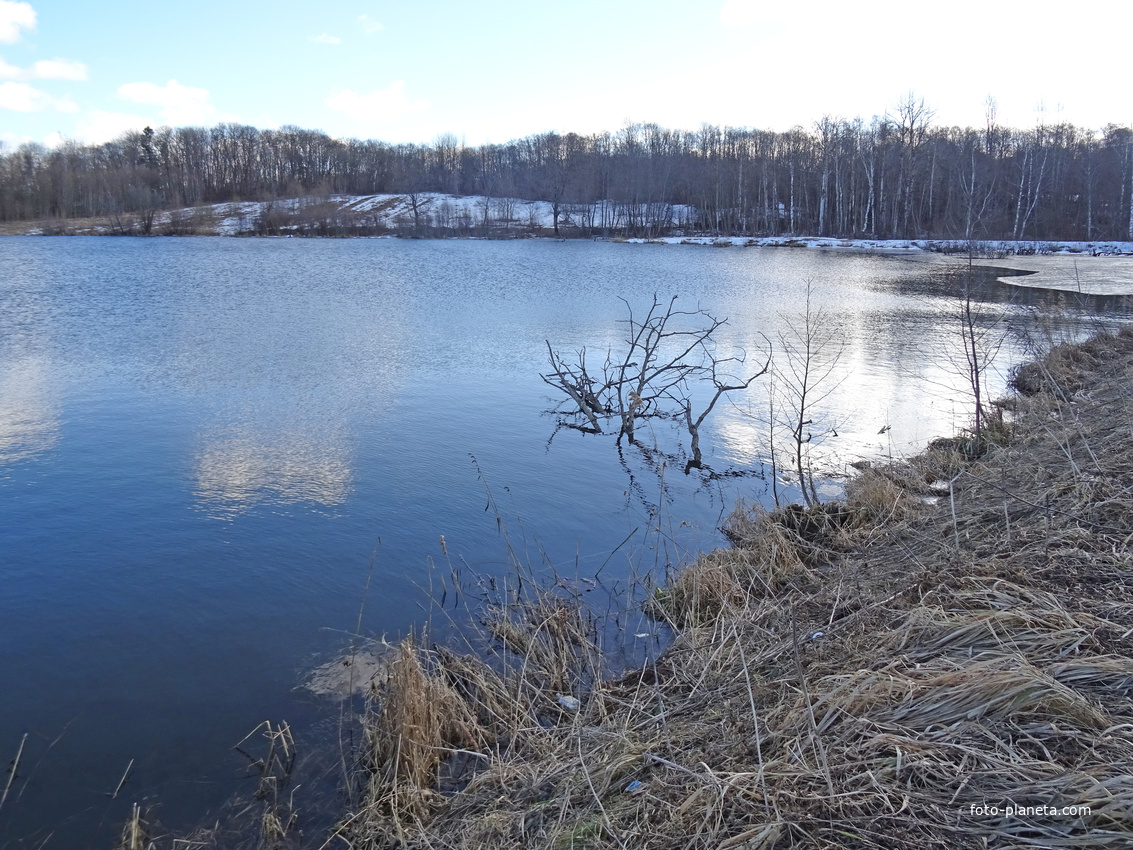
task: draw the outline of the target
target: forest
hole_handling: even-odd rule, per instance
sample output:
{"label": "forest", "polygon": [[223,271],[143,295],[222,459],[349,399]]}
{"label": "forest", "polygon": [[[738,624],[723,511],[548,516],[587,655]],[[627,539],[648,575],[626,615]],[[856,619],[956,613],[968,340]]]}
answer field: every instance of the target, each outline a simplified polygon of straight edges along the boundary
{"label": "forest", "polygon": [[375,140],[336,139],[318,131],[289,126],[264,130],[242,125],[145,129],[96,146],[70,142],[52,150],[33,143],[0,154],[0,221],[45,221],[133,215],[152,222],[154,212],[225,202],[393,193],[409,199],[415,231],[440,235],[491,228],[487,204],[483,221],[447,222],[418,217],[417,197],[429,192],[500,199],[491,208],[497,220],[514,220],[513,199],[548,202],[554,234],[654,236],[694,233],[761,236],[788,234],[889,239],[1133,240],[1133,129],[1112,124],[1099,132],[1061,122],[1021,130],[998,126],[990,109],[984,128],[934,126],[932,110],[911,96],[891,113],[868,122],[824,117],[812,126],[781,132],[705,125],[689,132],[643,123],[593,135],[542,133],[500,144],[466,145],[453,134],[440,135],[431,144],[390,144]]}

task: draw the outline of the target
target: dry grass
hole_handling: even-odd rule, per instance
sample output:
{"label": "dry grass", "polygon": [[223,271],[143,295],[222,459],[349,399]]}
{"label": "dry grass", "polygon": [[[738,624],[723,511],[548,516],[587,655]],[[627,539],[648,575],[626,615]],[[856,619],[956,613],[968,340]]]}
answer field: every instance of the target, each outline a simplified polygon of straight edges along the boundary
{"label": "dry grass", "polygon": [[131,818],[124,825],[121,837],[115,850],[145,850],[152,846],[149,834],[149,827],[143,816],[139,804],[135,803],[132,808]]}
{"label": "dry grass", "polygon": [[419,818],[427,813],[439,765],[444,757],[463,748],[484,746],[486,734],[476,719],[474,708],[465,701],[439,670],[429,670],[439,662],[410,638],[399,646],[390,666],[381,704],[368,729],[368,762],[371,769],[365,795],[375,813],[387,817],[397,826],[405,819]]}
{"label": "dry grass", "polygon": [[[120,216],[106,216],[71,218],[54,218],[37,220],[0,222],[0,235],[38,235],[61,236],[102,234],[119,235],[142,234],[142,213],[128,213]],[[151,235],[179,236],[196,235],[217,235],[217,225],[213,206],[199,207],[157,212],[152,223]]]}
{"label": "dry grass", "polygon": [[[664,654],[615,679],[604,676],[598,624],[578,605],[546,592],[513,595],[513,603],[484,615],[488,651],[460,653],[413,639],[401,643],[376,678],[348,814],[314,847],[449,849],[529,847],[688,850],[695,848],[1119,848],[1133,845],[1133,554],[1133,330],[1053,350],[1035,366],[1036,386],[1006,405],[1012,412],[975,451],[961,439],[939,442],[911,463],[868,469],[848,484],[845,501],[809,510],[794,507],[771,513],[741,504],[726,525],[734,547],[702,555],[647,602],[650,612],[672,624],[675,639]],[[271,783],[291,743],[282,728],[267,727],[258,846],[297,846],[294,814]],[[139,847],[147,841],[144,819],[137,813],[122,846]],[[195,846],[220,846],[219,838],[204,836]]]}
{"label": "dry grass", "polygon": [[850,480],[846,485],[845,504],[852,514],[854,527],[868,529],[904,521],[912,518],[923,503],[921,496],[932,494],[922,476],[909,465],[893,465],[868,468]]}
{"label": "dry grass", "polygon": [[[651,609],[676,627],[675,642],[662,657],[612,682],[599,677],[593,626],[573,607],[548,597],[489,616],[488,629],[506,649],[506,665],[407,644],[375,710],[369,794],[326,846],[456,848],[533,846],[558,848],[1125,847],[1133,843],[1133,653],[1133,591],[1129,586],[1133,532],[1133,332],[1054,350],[1039,366],[1039,388],[1015,401],[1013,418],[977,453],[955,443],[941,444],[909,465],[869,469],[849,484],[845,502],[813,511],[739,508],[727,525],[734,548],[704,554],[650,600]],[[394,787],[419,795],[400,809],[391,803]],[[1041,806],[1089,806],[1085,814],[1051,814]],[[457,783],[450,780],[459,763],[472,766]],[[951,500],[938,484],[952,478]]]}
{"label": "dry grass", "polygon": [[700,555],[696,561],[688,566],[666,587],[660,589],[650,606],[653,611],[682,626],[707,623],[725,615],[738,612],[761,600],[777,596],[790,589],[796,590],[815,584],[816,576],[804,563],[800,537],[758,505],[750,507],[741,502],[726,523],[727,533],[736,545]]}

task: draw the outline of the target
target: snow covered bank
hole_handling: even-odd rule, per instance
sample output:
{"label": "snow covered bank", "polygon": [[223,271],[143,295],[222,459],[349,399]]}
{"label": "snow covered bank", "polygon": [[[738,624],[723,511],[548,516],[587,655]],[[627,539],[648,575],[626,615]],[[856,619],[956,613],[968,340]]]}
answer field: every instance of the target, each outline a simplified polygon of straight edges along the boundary
{"label": "snow covered bank", "polygon": [[[977,266],[1001,268],[1012,273],[999,278],[1001,282],[1014,286],[1060,290],[1096,295],[1133,295],[1133,242],[1113,241],[1076,242],[1004,241],[976,242],[972,257]],[[696,236],[618,240],[634,244],[671,244],[722,247],[804,248],[881,253],[902,253],[909,256],[920,256],[926,261],[964,263],[968,261],[968,243],[954,240],[900,240],[844,239],[821,237],[729,237]]]}
{"label": "snow covered bank", "polygon": [[[437,193],[311,196],[276,200],[221,203],[179,210],[135,212],[100,220],[39,222],[4,228],[4,233],[65,234],[273,236],[401,236],[510,238],[541,237],[606,238],[631,244],[790,248],[903,253],[909,256],[967,258],[969,245],[962,240],[841,238],[788,235],[761,237],[701,235],[696,228],[701,213],[692,206],[657,203],[636,204],[606,200],[583,204],[573,204],[480,195],[465,196]],[[1032,272],[1004,279],[1010,284],[1102,293],[1133,292],[1133,241],[982,241],[974,244],[977,263]],[[1051,261],[1065,259],[1064,268]]]}
{"label": "snow covered bank", "polygon": [[[784,236],[767,237],[721,236],[671,236],[648,239],[640,238],[626,238],[624,242],[640,244],[662,244],[707,245],[715,247],[785,247],[882,251],[917,251],[967,256],[969,247],[967,241],[919,239],[913,240],[851,239],[828,237]],[[1100,256],[1133,255],[1133,242],[1107,241],[977,241],[973,256],[981,261],[1026,256],[1046,256],[1058,254]]]}
{"label": "snow covered bank", "polygon": [[217,235],[331,235],[329,231],[381,234],[460,236],[477,235],[554,235],[572,236],[624,232],[666,232],[690,226],[696,211],[688,206],[665,204],[628,204],[603,201],[586,204],[572,204],[479,195],[461,196],[436,193],[410,193],[355,196],[348,195],[212,205],[211,210]]}

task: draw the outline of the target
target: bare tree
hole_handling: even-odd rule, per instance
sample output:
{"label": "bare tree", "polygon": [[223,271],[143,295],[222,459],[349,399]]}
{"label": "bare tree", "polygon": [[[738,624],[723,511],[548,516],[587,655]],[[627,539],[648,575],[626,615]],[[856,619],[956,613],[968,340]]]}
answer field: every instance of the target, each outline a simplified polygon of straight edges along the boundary
{"label": "bare tree", "polygon": [[894,120],[899,135],[901,147],[899,194],[894,205],[893,232],[896,237],[898,231],[898,210],[902,211],[900,232],[909,237],[913,208],[913,191],[919,175],[920,151],[928,135],[929,126],[935,114],[934,110],[927,106],[923,98],[918,98],[911,89],[897,105]]}
{"label": "bare tree", "polygon": [[963,274],[958,306],[964,360],[959,364],[972,394],[974,405],[974,454],[981,454],[986,446],[985,429],[987,422],[987,412],[983,400],[986,389],[985,373],[994,362],[1005,338],[1005,333],[1000,327],[1001,314],[991,317],[986,316],[979,303],[973,304],[975,241],[969,241],[967,268]]}
{"label": "bare tree", "polygon": [[[999,125],[992,101],[979,128],[935,127],[931,109],[912,93],[871,123],[823,118],[808,131],[800,127],[784,132],[708,126],[689,131],[664,129],[654,124],[630,124],[620,132],[586,135],[548,133],[472,149],[450,134],[423,145],[329,138],[325,133],[288,126],[273,131],[226,123],[210,128],[149,128],[95,146],[71,142],[51,150],[35,143],[0,149],[0,221],[116,216],[115,232],[145,230],[147,213],[206,203],[392,193],[407,199],[402,222],[405,235],[450,235],[499,226],[496,199],[521,198],[546,211],[545,220],[522,219],[535,232],[557,230],[559,235],[662,235],[676,224],[688,236],[698,231],[732,235],[927,236],[965,238],[979,219],[982,239],[1133,239],[1133,128],[1110,125],[1100,132],[1061,123],[1020,131]],[[441,222],[426,200],[444,193],[491,199],[472,216],[456,215],[452,224]],[[370,218],[338,221],[336,232],[372,231],[382,225]]]}
{"label": "bare tree", "polygon": [[[685,471],[703,466],[699,438],[700,428],[724,393],[745,389],[770,368],[770,343],[761,367],[749,369],[743,350],[726,356],[720,353],[714,335],[727,322],[700,308],[689,311],[676,309],[676,295],[666,303],[655,296],[645,316],[639,318],[624,298],[629,317],[621,322],[626,328],[623,352],[607,350],[599,372],[591,374],[585,347],[568,359],[546,342],[552,371],[540,376],[567,399],[554,411],[566,417],[563,424],[599,434],[616,426],[619,443],[623,437],[634,443],[637,426],[646,419],[663,418],[682,420],[691,438],[691,458]],[[698,388],[710,394],[706,402]]]}
{"label": "bare tree", "polygon": [[964,158],[969,162],[960,162],[961,167],[956,170],[960,196],[964,203],[964,237],[971,247],[978,230],[982,230],[984,217],[994,199],[996,188],[995,174],[986,175],[986,169],[981,167],[986,157],[978,148],[978,142],[974,135],[968,138]]}
{"label": "bare tree", "polygon": [[816,490],[810,453],[823,431],[816,427],[814,418],[817,408],[842,382],[833,376],[845,350],[845,339],[827,311],[814,307],[812,282],[807,281],[804,312],[796,317],[782,317],[786,329],[779,334],[780,355],[775,370],[775,381],[780,393],[779,410],[780,420],[772,423],[771,427],[785,427],[789,430],[794,464],[797,471],[800,491],[807,506],[812,507],[820,501]]}

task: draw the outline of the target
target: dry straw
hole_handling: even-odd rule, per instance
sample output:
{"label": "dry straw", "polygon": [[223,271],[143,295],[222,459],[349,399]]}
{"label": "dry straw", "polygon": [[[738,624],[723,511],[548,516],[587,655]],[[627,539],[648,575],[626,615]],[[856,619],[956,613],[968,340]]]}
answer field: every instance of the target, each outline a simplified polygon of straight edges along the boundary
{"label": "dry straw", "polygon": [[[727,525],[734,547],[702,555],[651,598],[648,608],[677,631],[664,656],[612,681],[596,674],[592,624],[568,603],[547,597],[489,614],[488,629],[505,649],[501,665],[405,645],[372,720],[373,760],[367,813],[343,824],[335,840],[356,848],[606,847],[661,848],[1127,847],[1133,842],[1133,660],[1127,648],[1133,625],[1129,543],[1133,536],[1133,408],[1127,375],[1133,373],[1133,333],[1058,348],[1016,380],[1028,390],[988,444],[969,452],[962,441],[944,442],[909,464],[870,469],[852,481],[841,504],[769,512],[741,505]],[[442,791],[446,767],[461,758],[460,749],[474,750],[468,778]],[[1036,806],[1086,806],[1072,815],[1030,815]],[[954,480],[952,498],[934,503],[944,473]],[[414,801],[394,804],[395,792],[409,788]],[[1032,807],[1017,817],[1003,814],[1006,805]]]}
{"label": "dry straw", "polygon": [[368,848],[682,848],[1123,848],[1133,845],[1133,595],[1131,585],[1133,526],[1133,330],[1047,351],[1015,379],[1023,394],[1000,406],[1010,413],[973,452],[969,438],[941,442],[912,462],[869,470],[851,482],[839,504],[767,512],[741,505],[727,525],[734,547],[701,556],[650,598],[647,609],[674,629],[666,653],[614,678],[605,675],[597,624],[576,601],[545,592],[517,594],[484,616],[494,651],[477,656],[406,640],[386,668],[365,721],[368,735],[350,808],[321,846]]}

